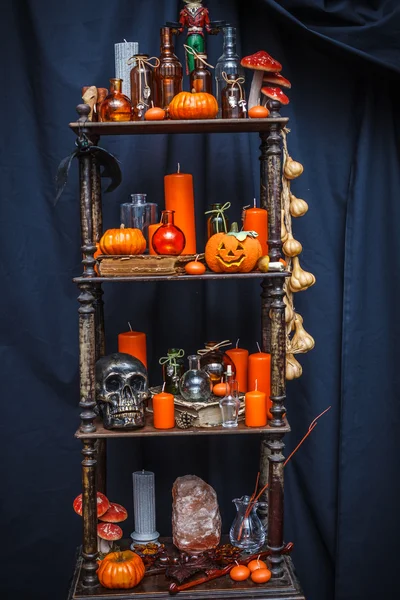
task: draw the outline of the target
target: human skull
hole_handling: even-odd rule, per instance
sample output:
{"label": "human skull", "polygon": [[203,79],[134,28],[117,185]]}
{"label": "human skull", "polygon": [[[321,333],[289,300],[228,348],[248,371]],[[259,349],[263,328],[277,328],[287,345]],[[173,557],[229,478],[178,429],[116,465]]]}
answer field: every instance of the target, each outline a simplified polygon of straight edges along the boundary
{"label": "human skull", "polygon": [[148,397],[148,381],[146,369],[141,361],[131,355],[123,353],[115,353],[99,359],[96,363],[96,398],[105,429],[138,428],[145,426],[145,407],[144,402]]}

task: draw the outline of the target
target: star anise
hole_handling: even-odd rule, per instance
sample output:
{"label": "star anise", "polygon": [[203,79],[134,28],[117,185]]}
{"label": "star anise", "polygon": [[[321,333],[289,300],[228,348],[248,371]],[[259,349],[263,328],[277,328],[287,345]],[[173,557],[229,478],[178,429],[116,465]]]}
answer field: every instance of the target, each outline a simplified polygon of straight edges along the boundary
{"label": "star anise", "polygon": [[175,579],[180,584],[191,577],[193,575],[199,572],[212,570],[217,568],[217,566],[213,560],[207,555],[203,555],[195,558],[190,559],[187,563],[179,563],[176,565],[169,567],[166,571],[166,576]]}

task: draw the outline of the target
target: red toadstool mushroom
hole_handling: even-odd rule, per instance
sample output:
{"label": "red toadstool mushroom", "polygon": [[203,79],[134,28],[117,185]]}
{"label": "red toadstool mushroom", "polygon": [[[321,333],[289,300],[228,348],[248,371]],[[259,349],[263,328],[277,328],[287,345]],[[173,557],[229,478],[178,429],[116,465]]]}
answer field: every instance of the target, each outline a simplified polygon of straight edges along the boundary
{"label": "red toadstool mushroom", "polygon": [[128,515],[127,511],[122,505],[115,503],[110,503],[110,508],[98,519],[104,522],[113,523],[118,523],[126,520]]}
{"label": "red toadstool mushroom", "polygon": [[123,535],[123,531],[119,526],[112,523],[101,523],[97,525],[98,547],[98,551],[104,554],[108,553],[111,549],[114,541],[121,539]]}
{"label": "red toadstool mushroom", "polygon": [[[110,508],[110,503],[106,496],[100,492],[97,492],[97,517],[101,516]],[[78,495],[73,502],[73,507],[75,511],[78,515],[82,516],[82,494]]]}
{"label": "red toadstool mushroom", "polygon": [[261,93],[265,95],[267,98],[278,101],[279,102],[283,105],[287,105],[289,103],[289,99],[280,88],[276,87],[264,87],[261,89]]}
{"label": "red toadstool mushroom", "polygon": [[291,84],[289,80],[284,77],[279,73],[264,73],[263,79],[263,83],[270,84],[277,84],[283,87],[287,88],[291,88]]}
{"label": "red toadstool mushroom", "polygon": [[254,70],[253,80],[252,81],[248,103],[248,109],[250,109],[258,104],[260,99],[260,91],[262,86],[263,76],[263,72],[271,72],[275,73],[281,71],[282,65],[274,59],[265,51],[260,51],[252,55],[245,57],[241,60],[241,66]]}

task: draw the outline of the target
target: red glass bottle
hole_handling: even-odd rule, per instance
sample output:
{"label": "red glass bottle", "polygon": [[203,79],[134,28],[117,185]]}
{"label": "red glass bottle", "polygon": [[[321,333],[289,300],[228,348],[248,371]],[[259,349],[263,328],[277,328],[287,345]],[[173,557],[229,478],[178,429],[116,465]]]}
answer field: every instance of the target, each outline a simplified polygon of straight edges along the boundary
{"label": "red glass bottle", "polygon": [[122,79],[116,78],[112,78],[110,81],[110,94],[101,102],[99,116],[101,122],[111,122],[132,121],[132,104],[129,98],[122,93]]}
{"label": "red glass bottle", "polygon": [[176,256],[181,254],[185,247],[186,242],[184,233],[174,223],[174,211],[164,210],[161,219],[162,224],[153,235],[152,240],[153,248],[158,255],[171,255]]}

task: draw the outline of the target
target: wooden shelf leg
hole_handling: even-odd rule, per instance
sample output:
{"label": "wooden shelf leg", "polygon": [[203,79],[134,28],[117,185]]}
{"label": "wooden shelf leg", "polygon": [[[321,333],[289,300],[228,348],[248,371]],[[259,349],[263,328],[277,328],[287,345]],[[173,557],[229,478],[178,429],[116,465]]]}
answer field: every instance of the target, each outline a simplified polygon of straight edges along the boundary
{"label": "wooden shelf leg", "polygon": [[94,439],[83,439],[83,448],[82,453],[84,457],[82,464],[82,478],[83,510],[82,514],[83,520],[83,537],[82,552],[83,562],[82,566],[83,574],[82,582],[85,587],[94,587],[98,585],[98,580],[96,572],[98,567],[97,560],[97,521],[96,466],[96,451]]}
{"label": "wooden shelf leg", "polygon": [[268,547],[272,553],[269,562],[271,567],[272,577],[277,578],[283,576],[283,559],[282,550],[284,546],[283,541],[284,511],[284,480],[283,469],[284,457],[283,453],[284,445],[283,441],[284,434],[269,434],[267,445],[270,451],[269,460],[269,478],[268,499]]}

